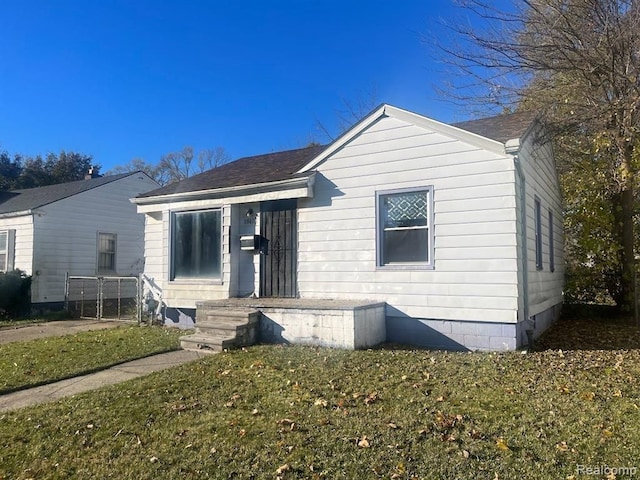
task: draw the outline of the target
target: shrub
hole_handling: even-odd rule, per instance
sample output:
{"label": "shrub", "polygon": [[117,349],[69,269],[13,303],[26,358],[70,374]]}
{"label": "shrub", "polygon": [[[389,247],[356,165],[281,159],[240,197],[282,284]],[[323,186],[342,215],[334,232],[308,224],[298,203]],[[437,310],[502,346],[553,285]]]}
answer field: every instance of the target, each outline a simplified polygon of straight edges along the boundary
{"label": "shrub", "polygon": [[0,317],[15,318],[29,313],[30,305],[30,298],[31,276],[26,275],[23,271],[17,269],[6,273],[0,273]]}

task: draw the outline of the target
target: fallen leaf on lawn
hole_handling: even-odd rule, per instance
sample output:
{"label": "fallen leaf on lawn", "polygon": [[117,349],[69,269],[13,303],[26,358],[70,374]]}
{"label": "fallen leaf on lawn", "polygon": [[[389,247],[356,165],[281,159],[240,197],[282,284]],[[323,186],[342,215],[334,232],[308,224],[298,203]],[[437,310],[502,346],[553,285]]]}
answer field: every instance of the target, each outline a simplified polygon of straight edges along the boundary
{"label": "fallen leaf on lawn", "polygon": [[505,440],[501,437],[500,436],[497,440],[496,438],[496,444],[497,448],[501,450],[506,451],[510,450],[510,449]]}
{"label": "fallen leaf on lawn", "polygon": [[378,399],[378,393],[376,392],[372,392],[365,398],[364,402],[367,406],[368,405],[374,402]]}
{"label": "fallen leaf on lawn", "polygon": [[392,422],[389,422],[387,426],[392,429],[396,429],[398,428],[397,424],[396,424]]}
{"label": "fallen leaf on lawn", "polygon": [[290,470],[290,468],[289,464],[284,464],[277,468],[276,473],[278,475],[280,475],[284,473],[285,472]]}
{"label": "fallen leaf on lawn", "polygon": [[590,401],[594,399],[595,397],[595,393],[593,392],[584,392],[582,396],[583,396],[584,399]]}
{"label": "fallen leaf on lawn", "polygon": [[613,394],[614,397],[622,397],[622,393],[620,389],[616,390]]}
{"label": "fallen leaf on lawn", "polygon": [[442,402],[444,401],[444,397],[442,396],[440,396],[436,398],[437,403],[438,402]]}
{"label": "fallen leaf on lawn", "polygon": [[559,442],[561,443],[556,444],[556,449],[560,451],[561,452],[567,452],[569,449],[567,444],[565,441]]}
{"label": "fallen leaf on lawn", "polygon": [[317,406],[327,407],[328,403],[327,400],[323,399],[324,398],[320,398],[316,400],[315,399],[314,405]]}
{"label": "fallen leaf on lawn", "polygon": [[151,463],[155,463],[159,461],[158,457],[154,456],[153,456],[149,459]]}
{"label": "fallen leaf on lawn", "polygon": [[254,408],[251,413],[253,415],[257,415],[259,412],[260,411],[256,408]]}
{"label": "fallen leaf on lawn", "polygon": [[366,436],[363,436],[358,442],[358,446],[361,448],[369,448],[370,446],[369,442]]}
{"label": "fallen leaf on lawn", "polygon": [[244,429],[240,429],[239,434],[240,437],[244,437],[246,434],[246,430]]}

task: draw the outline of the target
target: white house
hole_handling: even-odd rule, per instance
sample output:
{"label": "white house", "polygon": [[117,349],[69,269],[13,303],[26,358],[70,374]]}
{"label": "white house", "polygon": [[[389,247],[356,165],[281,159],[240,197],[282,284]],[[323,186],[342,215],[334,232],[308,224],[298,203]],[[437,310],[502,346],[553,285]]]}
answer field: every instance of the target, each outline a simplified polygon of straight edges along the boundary
{"label": "white house", "polygon": [[[358,344],[363,347],[384,340],[438,348],[498,350],[517,349],[545,330],[560,314],[564,273],[561,198],[552,151],[543,127],[531,113],[519,113],[449,125],[388,105],[381,105],[332,144],[244,158],[202,174],[133,198],[145,220],[145,274],[154,281],[170,318],[193,318],[197,302],[257,296],[248,305],[268,307],[267,299],[290,297],[289,307],[309,308],[313,301],[384,303],[383,324],[369,328],[372,337]],[[277,315],[260,327],[263,338],[326,344],[321,320],[315,320],[310,334],[295,328],[304,316],[292,316],[285,326]],[[274,325],[285,333],[272,335]]]}
{"label": "white house", "polygon": [[135,275],[142,272],[144,259],[144,221],[129,200],[133,196],[158,188],[158,184],[145,173],[137,172],[93,178],[56,185],[5,192],[0,192],[0,272],[17,268],[32,276],[31,299],[33,308],[54,309],[63,306],[66,274],[91,276],[102,275]]}

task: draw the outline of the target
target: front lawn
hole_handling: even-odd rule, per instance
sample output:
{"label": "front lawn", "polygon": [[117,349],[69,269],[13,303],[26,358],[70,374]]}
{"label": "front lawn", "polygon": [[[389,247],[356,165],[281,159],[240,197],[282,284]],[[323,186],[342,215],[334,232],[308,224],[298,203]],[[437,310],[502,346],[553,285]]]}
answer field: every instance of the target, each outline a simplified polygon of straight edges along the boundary
{"label": "front lawn", "polygon": [[0,344],[0,394],[19,389],[59,380],[106,368],[116,364],[157,353],[173,350],[179,348],[178,338],[186,332],[175,329],[166,329],[154,327],[124,326],[118,328],[83,332],[62,337],[53,337],[32,341]]}
{"label": "front lawn", "polygon": [[[209,478],[266,479],[313,478],[458,479],[548,479],[601,478],[605,475],[585,475],[606,467],[620,478],[640,467],[640,349],[566,350],[551,349],[532,353],[453,353],[403,349],[384,349],[355,352],[320,348],[261,346],[210,356],[190,364],[54,403],[0,415],[0,470],[6,478],[43,478],[194,479]],[[626,325],[626,336],[638,340],[638,330]],[[606,336],[606,326],[597,331],[591,333]]]}

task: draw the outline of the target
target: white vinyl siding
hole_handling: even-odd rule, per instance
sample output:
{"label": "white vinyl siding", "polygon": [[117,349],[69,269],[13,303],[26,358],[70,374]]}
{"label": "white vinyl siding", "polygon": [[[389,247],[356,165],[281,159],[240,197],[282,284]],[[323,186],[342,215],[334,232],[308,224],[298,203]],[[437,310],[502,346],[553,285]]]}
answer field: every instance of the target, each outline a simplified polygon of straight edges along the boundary
{"label": "white vinyl siding", "polygon": [[[379,120],[319,165],[313,199],[299,201],[298,285],[301,298],[361,298],[388,302],[387,315],[448,320],[469,320],[512,323],[516,321],[518,295],[517,288],[518,263],[515,200],[515,172],[512,158],[391,117]],[[379,224],[376,212],[376,193],[407,189],[421,191],[426,185],[432,194],[432,250],[430,260],[435,262],[435,269],[391,269],[379,267],[377,231]]]}
{"label": "white vinyl siding", "polygon": [[39,208],[34,216],[33,239],[33,264],[32,303],[64,301],[65,274],[94,276],[97,269],[97,232],[117,234],[117,250],[114,273],[118,275],[137,275],[142,272],[144,264],[144,216],[137,214],[135,205],[129,199],[157,187],[156,183],[145,175],[134,174]]}

